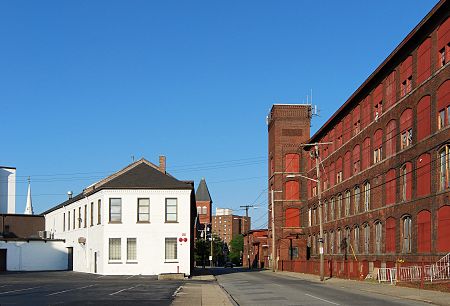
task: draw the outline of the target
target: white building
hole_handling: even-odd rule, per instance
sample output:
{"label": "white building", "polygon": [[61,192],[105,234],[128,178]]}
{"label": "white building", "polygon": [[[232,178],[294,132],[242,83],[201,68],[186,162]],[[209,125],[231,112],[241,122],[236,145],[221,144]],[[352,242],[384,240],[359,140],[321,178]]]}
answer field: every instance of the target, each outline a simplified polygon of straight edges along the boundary
{"label": "white building", "polygon": [[233,210],[228,208],[216,208],[216,216],[231,215],[233,214]]}
{"label": "white building", "polygon": [[165,157],[160,157],[160,167],[156,166],[143,158],[108,177],[84,189],[82,193],[45,212],[46,228],[55,239],[65,239],[69,255],[69,268],[76,271],[112,275],[155,275],[163,273],[183,273],[190,276],[193,260],[193,221],[195,217],[195,202],[193,182],[180,181],[165,172]]}
{"label": "white building", "polygon": [[6,167],[0,166],[0,214],[14,214],[15,212],[16,183],[16,168],[12,167]]}

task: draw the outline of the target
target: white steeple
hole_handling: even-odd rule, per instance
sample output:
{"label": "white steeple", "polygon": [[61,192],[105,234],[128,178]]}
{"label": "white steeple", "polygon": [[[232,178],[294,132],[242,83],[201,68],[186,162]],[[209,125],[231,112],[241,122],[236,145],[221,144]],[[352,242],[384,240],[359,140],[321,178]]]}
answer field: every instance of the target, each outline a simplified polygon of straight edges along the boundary
{"label": "white steeple", "polygon": [[27,199],[26,206],[24,214],[31,215],[35,214],[33,212],[32,202],[31,193],[30,178],[28,178],[28,188]]}

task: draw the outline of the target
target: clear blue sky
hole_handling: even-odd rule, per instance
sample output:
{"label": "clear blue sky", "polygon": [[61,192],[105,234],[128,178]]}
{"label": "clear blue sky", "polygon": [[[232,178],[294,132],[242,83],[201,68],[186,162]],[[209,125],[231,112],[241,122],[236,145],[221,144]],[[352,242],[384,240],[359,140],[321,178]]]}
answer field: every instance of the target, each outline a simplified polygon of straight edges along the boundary
{"label": "clear blue sky", "polygon": [[26,197],[26,177],[31,175],[34,207],[39,213],[65,200],[67,191],[80,192],[85,186],[127,165],[133,155],[137,158],[144,157],[157,164],[160,153],[167,156],[168,170],[178,178],[199,181],[202,176],[206,178],[215,206],[236,208],[244,204],[260,203],[261,208],[250,212],[256,226],[266,226],[267,195],[258,196],[267,186],[267,131],[265,117],[273,103],[301,103],[306,101],[306,96],[313,88],[314,102],[321,110],[321,117],[313,119],[312,132],[316,131],[390,53],[438,1],[433,0],[358,1],[207,1],[0,1],[0,108],[1,120],[0,165],[17,166],[16,212],[23,213]]}

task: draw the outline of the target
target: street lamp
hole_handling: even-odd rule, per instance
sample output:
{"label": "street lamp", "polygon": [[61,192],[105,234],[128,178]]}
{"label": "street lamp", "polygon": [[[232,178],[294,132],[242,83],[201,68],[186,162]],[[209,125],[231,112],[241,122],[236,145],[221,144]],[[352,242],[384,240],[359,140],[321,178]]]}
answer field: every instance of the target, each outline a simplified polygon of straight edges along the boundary
{"label": "street lamp", "polygon": [[317,179],[310,178],[306,176],[299,174],[288,175],[285,177],[289,178],[300,177],[313,181],[317,183],[318,200],[319,214],[319,236],[318,243],[319,241],[320,263],[320,280],[324,282],[324,250],[323,245],[324,241],[323,236],[322,211],[321,196],[321,184],[319,164],[319,155],[318,144],[315,145],[315,149],[316,171]]}

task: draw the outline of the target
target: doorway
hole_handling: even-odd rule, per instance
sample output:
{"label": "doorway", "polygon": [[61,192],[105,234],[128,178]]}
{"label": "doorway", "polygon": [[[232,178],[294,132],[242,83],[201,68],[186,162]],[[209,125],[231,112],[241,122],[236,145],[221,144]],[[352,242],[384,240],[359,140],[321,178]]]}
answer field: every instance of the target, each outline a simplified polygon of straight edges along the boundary
{"label": "doorway", "polygon": [[0,249],[0,272],[5,271],[7,271],[7,256],[6,258],[7,253],[7,249]]}
{"label": "doorway", "polygon": [[69,247],[67,248],[68,250],[68,271],[73,271],[73,247]]}

